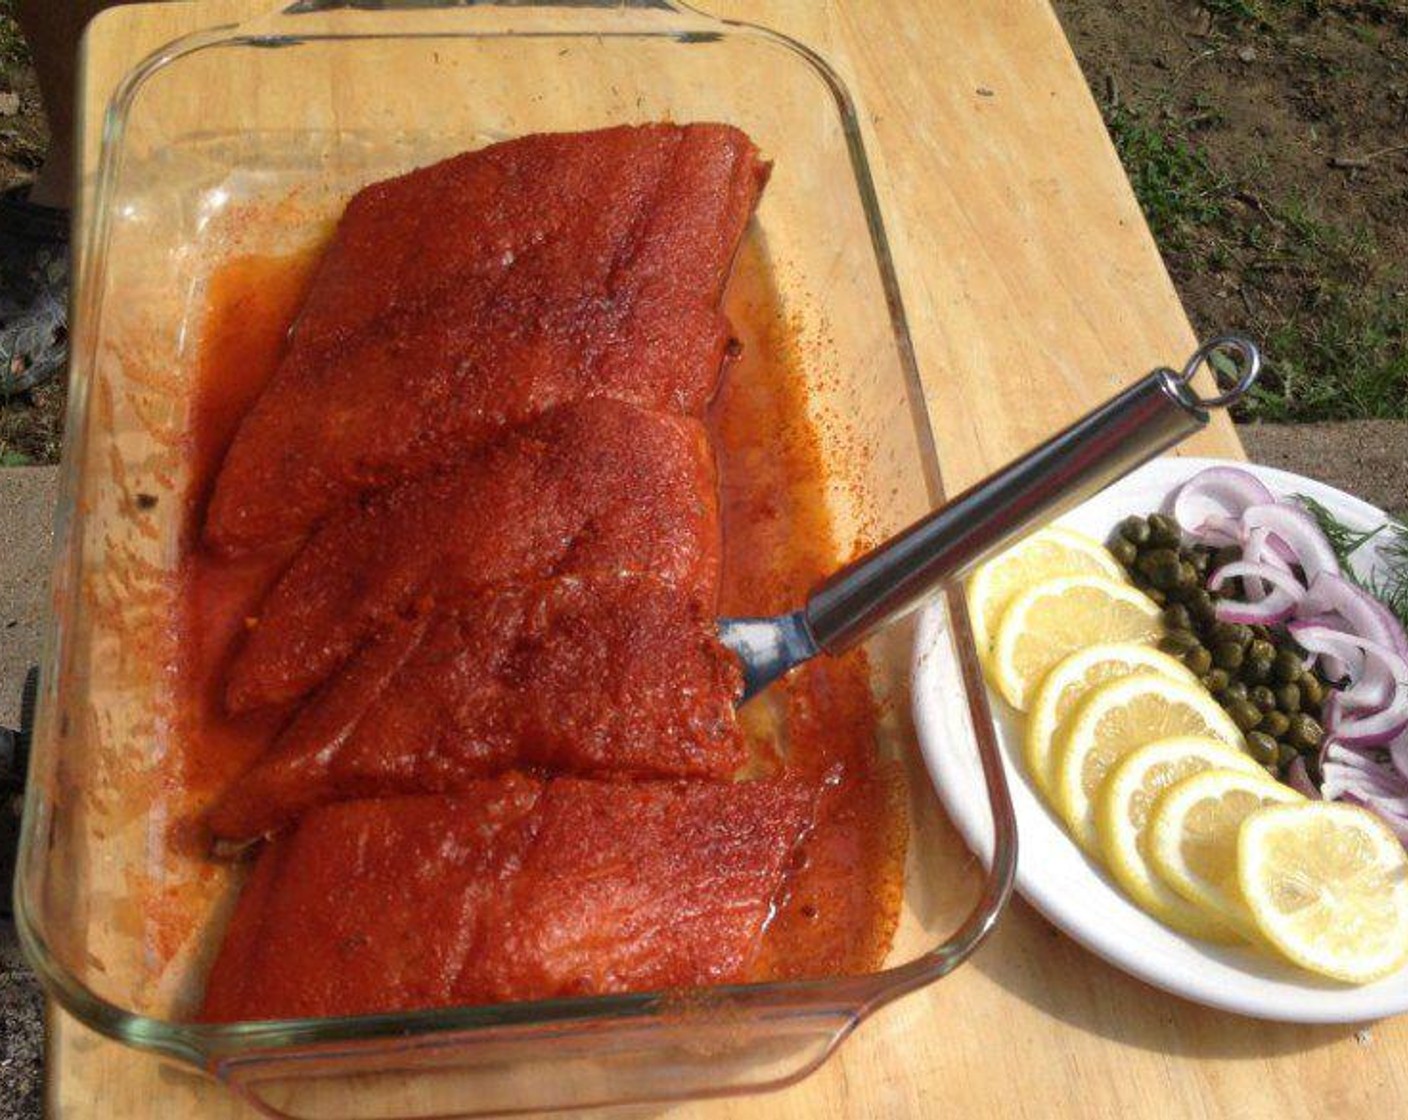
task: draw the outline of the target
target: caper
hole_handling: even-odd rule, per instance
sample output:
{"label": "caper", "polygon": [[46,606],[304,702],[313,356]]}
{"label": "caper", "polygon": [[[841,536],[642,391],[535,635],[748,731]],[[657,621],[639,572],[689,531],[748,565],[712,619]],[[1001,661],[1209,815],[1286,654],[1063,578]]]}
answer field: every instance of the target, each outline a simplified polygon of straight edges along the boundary
{"label": "caper", "polygon": [[1177,521],[1170,516],[1160,513],[1150,514],[1147,520],[1150,543],[1160,547],[1176,548],[1179,544],[1181,539],[1181,529]]}
{"label": "caper", "polygon": [[1230,682],[1230,676],[1226,670],[1218,668],[1211,668],[1201,679],[1201,683],[1211,693],[1216,694],[1227,688]]}
{"label": "caper", "polygon": [[1244,624],[1219,622],[1213,629],[1211,636],[1214,643],[1232,643],[1244,648],[1254,639],[1250,628]]}
{"label": "caper", "polygon": [[1299,757],[1299,753],[1294,746],[1287,743],[1279,743],[1278,759],[1278,763],[1281,768],[1287,767]]}
{"label": "caper", "polygon": [[1228,714],[1236,725],[1244,732],[1249,731],[1257,727],[1262,722],[1262,712],[1248,699],[1238,699],[1229,704],[1226,709]]}
{"label": "caper", "polygon": [[1299,749],[1310,750],[1319,746],[1323,738],[1323,730],[1317,721],[1304,713],[1298,713],[1291,718],[1286,741]]}
{"label": "caper", "polygon": [[1216,644],[1212,647],[1212,653],[1214,664],[1231,672],[1235,672],[1241,668],[1244,658],[1243,647],[1233,642],[1224,641]]}
{"label": "caper", "polygon": [[1248,690],[1246,685],[1240,681],[1232,680],[1224,691],[1232,699],[1248,699]]}
{"label": "caper", "polygon": [[1301,694],[1301,703],[1303,708],[1317,711],[1324,698],[1324,686],[1318,677],[1312,672],[1308,671],[1299,679],[1298,684]]}
{"label": "caper", "polygon": [[1137,569],[1143,573],[1154,587],[1165,590],[1178,584],[1180,577],[1181,563],[1176,552],[1165,547],[1143,552],[1137,563]]}
{"label": "caper", "polygon": [[1290,717],[1284,711],[1274,710],[1265,713],[1259,729],[1274,738],[1280,738],[1286,735],[1289,729]]}
{"label": "caper", "polygon": [[1195,622],[1201,627],[1210,627],[1215,621],[1215,606],[1211,595],[1203,587],[1197,587],[1185,596],[1184,604]]}
{"label": "caper", "polygon": [[1135,515],[1130,515],[1119,525],[1119,534],[1124,538],[1137,546],[1145,544],[1150,539],[1150,527],[1148,522],[1145,518]]}
{"label": "caper", "polygon": [[1174,656],[1180,656],[1201,645],[1196,634],[1186,629],[1171,629],[1160,639],[1158,646],[1162,651]]}
{"label": "caper", "polygon": [[1261,640],[1270,642],[1272,638],[1271,632],[1268,627],[1260,624],[1254,624],[1249,627],[1254,640]]}
{"label": "caper", "polygon": [[1206,548],[1199,547],[1191,550],[1186,554],[1186,558],[1193,566],[1200,578],[1205,577],[1211,565],[1211,555]]}
{"label": "caper", "polygon": [[1182,658],[1183,664],[1196,675],[1206,674],[1212,667],[1212,654],[1204,647],[1200,645],[1184,653]]}
{"label": "caper", "polygon": [[1243,665],[1240,672],[1241,678],[1250,685],[1263,685],[1270,681],[1273,659],[1248,652],[1245,656]]}
{"label": "caper", "polygon": [[1249,689],[1248,698],[1264,714],[1275,710],[1277,706],[1277,700],[1273,691],[1267,685],[1258,685]]}
{"label": "caper", "polygon": [[1186,630],[1193,630],[1193,623],[1189,611],[1186,606],[1180,604],[1168,607],[1163,611],[1161,617],[1164,625],[1169,631]]}
{"label": "caper", "polygon": [[1246,736],[1247,750],[1252,759],[1264,766],[1270,766],[1278,760],[1280,746],[1274,738],[1258,730],[1252,730]]}
{"label": "caper", "polygon": [[1276,647],[1268,640],[1257,638],[1250,644],[1247,652],[1249,656],[1266,660],[1270,662],[1274,661],[1277,653]]}
{"label": "caper", "polygon": [[1197,570],[1189,560],[1184,559],[1180,561],[1178,586],[1191,590],[1199,585],[1200,581]]}
{"label": "caper", "polygon": [[1123,567],[1128,568],[1134,564],[1138,556],[1138,550],[1134,543],[1120,535],[1108,546],[1109,550],[1114,557]]}
{"label": "caper", "polygon": [[1276,653],[1273,665],[1273,676],[1278,682],[1289,683],[1297,681],[1302,673],[1301,659],[1290,649],[1281,649]]}
{"label": "caper", "polygon": [[1300,711],[1301,703],[1301,689],[1296,683],[1284,683],[1277,686],[1275,690],[1276,706],[1282,711],[1290,715]]}

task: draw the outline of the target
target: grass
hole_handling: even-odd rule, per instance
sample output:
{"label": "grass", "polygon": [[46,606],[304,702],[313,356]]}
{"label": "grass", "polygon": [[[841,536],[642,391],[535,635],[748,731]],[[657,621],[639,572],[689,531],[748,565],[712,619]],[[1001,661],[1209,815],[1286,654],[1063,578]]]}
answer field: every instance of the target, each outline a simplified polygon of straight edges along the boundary
{"label": "grass", "polygon": [[[1310,200],[1290,194],[1278,196],[1274,182],[1255,162],[1234,175],[1217,167],[1198,142],[1198,131],[1219,122],[1204,104],[1178,110],[1169,95],[1132,105],[1115,100],[1102,105],[1107,127],[1159,247],[1177,275],[1213,275],[1243,291],[1249,329],[1265,343],[1267,362],[1262,381],[1236,418],[1279,422],[1408,417],[1408,262],[1388,261],[1368,231],[1345,227],[1319,212]],[[1288,1],[1217,0],[1205,5],[1216,19],[1264,21],[1292,10],[1303,13],[1323,5]]]}
{"label": "grass", "polygon": [[1248,411],[1252,416],[1276,422],[1370,418],[1408,419],[1408,292],[1366,289],[1347,282],[1322,283],[1305,313],[1271,329],[1266,336],[1267,349],[1274,357]]}
{"label": "grass", "polygon": [[0,403],[0,467],[7,467],[58,462],[61,447],[63,416],[63,387],[52,382],[20,397]]}
{"label": "grass", "polygon": [[1255,27],[1271,31],[1284,31],[1291,22],[1316,20],[1334,12],[1358,23],[1403,26],[1408,20],[1408,7],[1400,0],[1202,0],[1200,5],[1209,15],[1215,24],[1225,28]]}
{"label": "grass", "polygon": [[28,48],[15,20],[14,11],[15,5],[14,0],[0,0],[0,65],[7,68],[11,66],[28,65],[29,61]]}
{"label": "grass", "polygon": [[1220,220],[1224,216],[1225,200],[1231,188],[1230,181],[1213,169],[1206,155],[1176,130],[1170,130],[1148,119],[1145,113],[1117,102],[1105,107],[1106,124],[1150,226],[1161,246],[1183,248],[1194,227]]}

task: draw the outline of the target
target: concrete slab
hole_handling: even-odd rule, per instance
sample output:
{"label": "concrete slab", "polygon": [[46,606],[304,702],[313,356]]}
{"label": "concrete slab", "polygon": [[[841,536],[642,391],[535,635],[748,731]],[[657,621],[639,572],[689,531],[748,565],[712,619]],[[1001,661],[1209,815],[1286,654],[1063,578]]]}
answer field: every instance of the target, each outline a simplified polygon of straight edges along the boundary
{"label": "concrete slab", "polygon": [[26,667],[39,661],[42,623],[47,605],[53,515],[58,473],[57,467],[0,468],[0,725],[12,726],[18,717],[19,693]]}
{"label": "concrete slab", "polygon": [[[57,467],[0,469],[0,724],[13,727],[18,719],[20,690],[27,667],[38,662],[49,578],[53,512],[57,486]],[[43,999],[38,985],[23,962],[9,921],[0,919],[0,1120],[37,1120],[42,1115],[44,1031]]]}
{"label": "concrete slab", "polygon": [[1408,421],[1368,420],[1294,425],[1246,425],[1237,429],[1250,458],[1255,462],[1301,474],[1353,494],[1399,518],[1408,517]]}

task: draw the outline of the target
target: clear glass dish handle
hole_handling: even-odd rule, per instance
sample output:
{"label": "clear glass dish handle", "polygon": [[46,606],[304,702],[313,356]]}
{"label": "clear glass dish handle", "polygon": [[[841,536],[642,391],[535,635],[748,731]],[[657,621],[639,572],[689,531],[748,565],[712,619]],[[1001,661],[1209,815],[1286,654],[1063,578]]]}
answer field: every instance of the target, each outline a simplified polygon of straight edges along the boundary
{"label": "clear glass dish handle", "polygon": [[716,33],[727,23],[682,0],[275,0],[268,13],[239,23],[239,32],[250,39],[278,41],[302,35],[341,31],[366,32],[380,14],[415,13],[427,29],[443,28],[452,33],[464,31],[468,19],[478,31],[554,32],[575,26],[600,29],[603,16],[612,20],[615,31],[667,29],[671,34]]}
{"label": "clear glass dish handle", "polygon": [[[296,0],[279,8],[283,15],[296,15],[343,10],[378,11],[396,11],[483,7],[524,8],[565,6],[554,0]],[[627,8],[668,11],[680,11],[689,7],[669,0],[574,0],[571,7],[603,9]]]}

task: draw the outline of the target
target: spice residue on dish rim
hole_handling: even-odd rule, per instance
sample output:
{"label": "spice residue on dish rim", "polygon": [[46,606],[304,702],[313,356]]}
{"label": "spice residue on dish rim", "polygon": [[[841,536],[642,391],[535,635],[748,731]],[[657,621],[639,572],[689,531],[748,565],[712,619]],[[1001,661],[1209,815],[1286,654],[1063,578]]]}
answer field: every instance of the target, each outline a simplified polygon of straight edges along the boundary
{"label": "spice residue on dish rim", "polygon": [[[899,767],[876,758],[877,711],[862,653],[817,660],[744,709],[744,725],[756,747],[754,771],[775,770],[783,753],[792,770],[826,780],[817,823],[795,862],[786,896],[779,901],[760,955],[757,979],[858,973],[880,967],[896,925],[902,896],[906,825]],[[289,713],[274,710],[236,719],[224,715],[220,687],[234,639],[287,558],[281,556],[238,564],[216,563],[199,550],[197,530],[211,481],[239,421],[275,368],[318,256],[309,251],[287,257],[236,257],[216,271],[210,283],[190,431],[193,470],[182,540],[178,682],[180,777],[194,804],[206,804],[267,745]],[[724,555],[721,614],[770,614],[793,608],[838,561],[826,499],[822,447],[805,408],[806,384],[794,334],[783,321],[764,248],[754,231],[742,245],[725,303],[740,344],[708,419],[719,456]],[[189,821],[177,844],[199,845],[198,831]]]}

